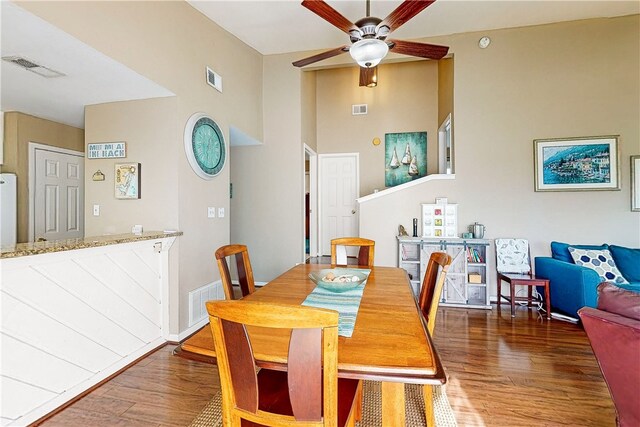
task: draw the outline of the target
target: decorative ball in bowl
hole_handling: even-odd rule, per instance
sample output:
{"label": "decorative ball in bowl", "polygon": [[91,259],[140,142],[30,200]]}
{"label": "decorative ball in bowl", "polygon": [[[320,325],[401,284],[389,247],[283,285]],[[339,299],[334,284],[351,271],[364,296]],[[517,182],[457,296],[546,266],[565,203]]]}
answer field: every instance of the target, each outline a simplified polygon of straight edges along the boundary
{"label": "decorative ball in bowl", "polygon": [[320,287],[329,291],[338,293],[347,291],[355,288],[363,283],[367,279],[368,275],[363,272],[356,269],[345,269],[335,268],[333,269],[323,269],[309,273],[309,278]]}

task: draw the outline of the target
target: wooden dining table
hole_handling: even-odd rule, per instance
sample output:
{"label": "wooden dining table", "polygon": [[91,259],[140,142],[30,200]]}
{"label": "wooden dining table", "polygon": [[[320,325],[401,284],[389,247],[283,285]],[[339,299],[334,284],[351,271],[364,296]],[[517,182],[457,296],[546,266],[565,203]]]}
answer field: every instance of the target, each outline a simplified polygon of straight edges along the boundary
{"label": "wooden dining table", "polygon": [[[405,396],[404,387],[405,383],[441,385],[447,381],[437,352],[426,329],[426,323],[420,313],[405,270],[391,267],[372,267],[364,289],[352,336],[348,338],[340,336],[338,340],[338,376],[343,378],[364,379],[382,382],[382,426],[405,426]],[[311,271],[333,267],[328,265],[299,264],[244,298],[253,301],[301,304],[317,285],[307,277]],[[248,328],[256,363],[259,367],[285,370],[289,336],[286,330]],[[216,357],[211,331],[207,326],[182,344],[180,351],[202,356]],[[428,386],[425,398],[425,411],[428,422],[432,421],[433,409]]]}

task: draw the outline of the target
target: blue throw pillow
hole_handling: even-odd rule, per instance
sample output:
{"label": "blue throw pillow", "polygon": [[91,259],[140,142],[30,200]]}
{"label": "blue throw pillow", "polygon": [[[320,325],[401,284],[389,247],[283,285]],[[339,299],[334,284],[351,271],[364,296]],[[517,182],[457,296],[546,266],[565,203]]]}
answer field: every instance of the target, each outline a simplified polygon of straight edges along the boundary
{"label": "blue throw pillow", "polygon": [[636,283],[640,283],[640,249],[635,249],[623,247],[622,246],[610,245],[609,249],[617,266],[622,274],[629,282]]}
{"label": "blue throw pillow", "polygon": [[616,265],[609,250],[598,250],[578,249],[573,247],[569,247],[569,251],[576,265],[580,265],[596,271],[601,278],[603,282],[610,282],[616,284],[629,284],[622,275]]}
{"label": "blue throw pillow", "polygon": [[572,247],[580,249],[601,250],[608,249],[608,244],[596,245],[574,245],[553,241],[551,243],[551,248],[552,256],[554,259],[570,263],[574,263],[568,248]]}

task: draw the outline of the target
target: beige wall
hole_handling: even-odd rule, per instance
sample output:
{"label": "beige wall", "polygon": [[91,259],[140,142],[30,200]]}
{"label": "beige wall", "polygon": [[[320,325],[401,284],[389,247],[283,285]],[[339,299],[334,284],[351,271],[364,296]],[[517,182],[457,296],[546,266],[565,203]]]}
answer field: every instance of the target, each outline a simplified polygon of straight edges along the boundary
{"label": "beige wall", "polygon": [[453,122],[454,100],[454,58],[445,58],[438,61],[438,128],[442,124],[449,114],[452,114],[452,120]]}
{"label": "beige wall", "polygon": [[[228,142],[230,124],[258,140],[262,140],[262,56],[214,23],[184,1],[156,2],[18,2],[21,6],[119,62],[170,90],[176,95],[176,113],[173,119],[176,132],[170,147],[157,147],[177,154],[170,165],[177,173],[177,194],[167,195],[177,201],[178,228],[185,233],[172,250],[172,257],[177,255],[178,283],[171,283],[171,334],[185,330],[188,322],[188,292],[220,278],[213,258],[214,249],[229,242],[229,182],[230,170],[229,163],[215,179],[206,181],[196,176],[187,162],[184,152],[182,134],[188,118],[198,110],[212,116],[220,126]],[[224,92],[220,93],[205,83],[205,67],[208,65],[222,76]],[[227,214],[224,218],[208,219],[206,210],[208,206],[226,208]],[[135,222],[132,218],[126,222]]]}
{"label": "beige wall", "polygon": [[301,122],[301,86],[302,72],[290,64],[299,55],[272,55],[264,57],[264,81],[270,83],[264,86],[264,144],[260,146],[234,147],[232,151],[232,182],[234,187],[231,236],[234,242],[246,244],[249,249],[254,275],[257,281],[269,281],[303,260],[303,229],[304,201],[303,197],[304,163]]}
{"label": "beige wall", "polygon": [[317,124],[316,89],[317,83],[316,72],[312,71],[302,73],[301,77],[302,88],[301,101],[302,121],[301,125],[302,129],[302,141],[315,151],[317,152]]}
{"label": "beige wall", "polygon": [[[547,255],[552,240],[589,244],[611,243],[640,247],[640,214],[630,211],[630,155],[640,154],[640,80],[640,17],[636,15],[622,18],[590,20],[542,26],[459,35],[434,39],[434,43],[450,45],[455,58],[455,149],[456,181],[432,182],[362,204],[360,214],[361,235],[376,239],[376,264],[395,265],[397,258],[396,233],[398,224],[411,225],[411,218],[420,216],[420,202],[432,202],[436,196],[447,196],[450,202],[459,203],[459,233],[475,221],[486,224],[488,238],[521,237],[531,240],[533,256]],[[621,191],[534,192],[533,139],[603,135],[620,134]],[[482,35],[489,35],[493,41],[488,49],[478,49],[477,42]]]}
{"label": "beige wall", "polygon": [[5,173],[15,173],[17,177],[17,242],[28,242],[29,196],[28,192],[29,172],[29,142],[33,142],[61,148],[84,152],[84,130],[70,126],[18,112],[5,112],[4,147],[4,163],[0,169]]}
{"label": "beige wall", "polygon": [[[374,88],[359,87],[359,67],[340,68],[316,71],[317,77],[317,125],[318,153],[358,152],[360,156],[360,196],[372,193],[374,189],[384,189],[385,133],[427,131],[427,151],[428,173],[437,172],[438,65],[436,61],[416,61],[381,65],[378,71],[378,86]],[[351,104],[368,104],[368,115],[355,116],[351,114]],[[383,143],[375,147],[372,143],[373,137],[379,137]]]}
{"label": "beige wall", "polygon": [[[173,143],[177,138],[176,118],[177,102],[175,97],[112,103],[87,106],[85,112],[86,144],[122,141],[126,142],[127,157],[123,159],[85,159],[85,236],[95,236],[130,232],[133,225],[140,224],[147,230],[178,229],[177,191],[178,187],[178,172],[174,166],[175,158],[182,154],[178,145]],[[134,200],[119,200],[114,197],[114,169],[116,163],[141,163],[141,198]],[[98,170],[105,174],[105,181],[92,181],[92,174]],[[93,204],[100,204],[100,216],[93,216]]]}

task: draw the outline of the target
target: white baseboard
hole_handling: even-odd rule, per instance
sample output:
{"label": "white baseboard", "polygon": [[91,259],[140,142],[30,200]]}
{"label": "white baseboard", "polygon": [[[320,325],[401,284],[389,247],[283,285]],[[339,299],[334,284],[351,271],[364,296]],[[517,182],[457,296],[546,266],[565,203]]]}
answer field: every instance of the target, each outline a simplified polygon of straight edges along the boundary
{"label": "white baseboard", "polygon": [[169,334],[167,340],[171,342],[180,342],[190,335],[194,333],[204,326],[208,324],[209,320],[207,316],[207,318],[203,319],[202,320],[183,331],[178,334]]}

